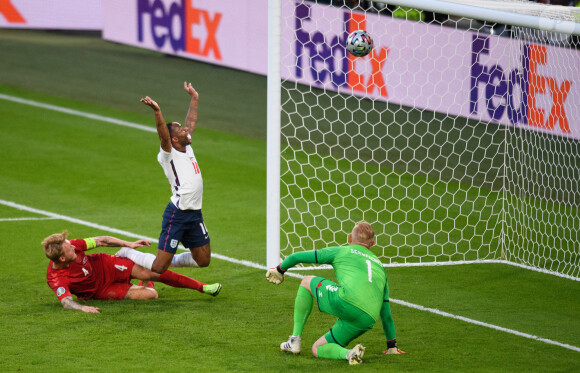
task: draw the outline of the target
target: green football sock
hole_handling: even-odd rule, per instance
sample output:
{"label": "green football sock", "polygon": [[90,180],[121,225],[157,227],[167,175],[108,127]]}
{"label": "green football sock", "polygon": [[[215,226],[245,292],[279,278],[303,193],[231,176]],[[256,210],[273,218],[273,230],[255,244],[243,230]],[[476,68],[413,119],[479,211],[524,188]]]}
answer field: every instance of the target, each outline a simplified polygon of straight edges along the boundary
{"label": "green football sock", "polygon": [[300,286],[298,290],[297,295],[295,300],[294,317],[294,327],[292,335],[297,336],[301,336],[303,331],[304,326],[311,312],[313,304],[313,300],[312,296],[308,290],[304,287]]}
{"label": "green football sock", "polygon": [[344,348],[337,344],[333,343],[328,343],[318,347],[317,352],[319,358],[335,359],[340,360],[345,360],[347,357],[348,349]]}

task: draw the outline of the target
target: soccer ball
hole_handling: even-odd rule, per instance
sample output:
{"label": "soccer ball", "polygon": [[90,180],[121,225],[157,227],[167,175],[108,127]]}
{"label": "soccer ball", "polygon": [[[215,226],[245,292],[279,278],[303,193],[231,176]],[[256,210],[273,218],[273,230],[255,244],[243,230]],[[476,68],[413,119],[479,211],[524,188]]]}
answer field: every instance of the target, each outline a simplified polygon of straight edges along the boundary
{"label": "soccer ball", "polygon": [[359,57],[363,57],[369,54],[373,47],[373,41],[370,35],[366,31],[362,30],[358,30],[351,33],[348,37],[346,43],[346,48],[348,52],[354,56]]}

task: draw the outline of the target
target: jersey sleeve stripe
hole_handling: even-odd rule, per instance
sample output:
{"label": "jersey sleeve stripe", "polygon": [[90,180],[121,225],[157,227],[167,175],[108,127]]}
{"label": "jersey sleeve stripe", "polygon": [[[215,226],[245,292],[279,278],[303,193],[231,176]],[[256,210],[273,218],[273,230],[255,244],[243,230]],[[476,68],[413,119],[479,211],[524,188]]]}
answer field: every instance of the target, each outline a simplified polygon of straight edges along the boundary
{"label": "jersey sleeve stripe", "polygon": [[180,182],[175,168],[173,160],[170,161],[170,162],[173,173],[174,173],[176,186],[180,186]]}

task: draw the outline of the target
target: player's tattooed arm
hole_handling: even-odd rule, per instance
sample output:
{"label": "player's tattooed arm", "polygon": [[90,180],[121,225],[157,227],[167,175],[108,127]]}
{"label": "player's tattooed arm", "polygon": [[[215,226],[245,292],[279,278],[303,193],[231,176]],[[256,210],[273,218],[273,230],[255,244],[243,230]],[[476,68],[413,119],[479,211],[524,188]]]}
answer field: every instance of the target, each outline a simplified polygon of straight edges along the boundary
{"label": "player's tattooed arm", "polygon": [[184,89],[191,97],[190,105],[187,114],[185,121],[185,125],[190,135],[195,131],[197,123],[198,113],[199,95],[193,87],[191,83],[184,82]]}
{"label": "player's tattooed arm", "polygon": [[61,302],[64,308],[68,309],[79,310],[89,313],[101,313],[99,312],[99,308],[88,306],[82,305],[78,303],[73,300],[72,296],[69,296],[62,299]]}
{"label": "player's tattooed arm", "polygon": [[134,242],[130,242],[118,239],[114,237],[108,236],[99,236],[93,238],[97,247],[123,247],[136,248],[144,246],[150,246],[150,241],[146,240],[138,240]]}
{"label": "player's tattooed arm", "polygon": [[124,241],[108,236],[98,236],[93,238],[97,247],[118,247],[123,246]]}
{"label": "player's tattooed arm", "polygon": [[72,296],[69,296],[62,299],[61,302],[64,308],[76,310],[80,310],[82,309],[82,305],[78,303],[73,300]]}

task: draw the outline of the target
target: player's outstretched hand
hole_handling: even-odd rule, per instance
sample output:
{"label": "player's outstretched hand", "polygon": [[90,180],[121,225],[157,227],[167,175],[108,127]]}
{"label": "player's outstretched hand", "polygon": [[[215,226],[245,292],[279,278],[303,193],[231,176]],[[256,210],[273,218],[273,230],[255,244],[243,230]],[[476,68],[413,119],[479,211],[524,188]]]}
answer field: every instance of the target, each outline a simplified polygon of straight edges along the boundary
{"label": "player's outstretched hand", "polygon": [[276,268],[271,268],[267,270],[266,277],[269,282],[276,284],[281,284],[284,280],[284,274],[280,273]]}
{"label": "player's outstretched hand", "polygon": [[133,249],[144,246],[150,246],[151,244],[151,242],[147,240],[139,240],[134,242],[127,246]]}
{"label": "player's outstretched hand", "polygon": [[396,347],[395,347],[387,349],[382,353],[387,354],[404,354],[405,352],[401,350]]}
{"label": "player's outstretched hand", "polygon": [[81,309],[83,312],[90,313],[100,313],[100,309],[96,307],[86,306],[82,306]]}
{"label": "player's outstretched hand", "polygon": [[186,92],[188,92],[192,98],[198,99],[199,98],[199,94],[197,92],[193,87],[191,83],[184,82],[184,88]]}
{"label": "player's outstretched hand", "polygon": [[148,96],[146,97],[141,99],[140,101],[146,105],[151,107],[154,111],[159,111],[160,109],[159,105],[152,99]]}

